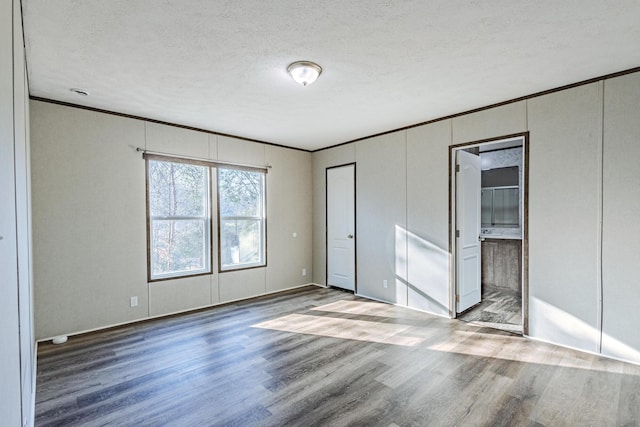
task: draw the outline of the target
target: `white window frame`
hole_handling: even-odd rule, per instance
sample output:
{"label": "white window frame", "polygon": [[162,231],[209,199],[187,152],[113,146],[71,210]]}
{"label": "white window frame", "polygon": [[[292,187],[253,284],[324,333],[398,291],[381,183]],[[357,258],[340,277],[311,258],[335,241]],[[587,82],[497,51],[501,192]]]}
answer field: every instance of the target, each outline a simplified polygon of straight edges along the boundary
{"label": "white window frame", "polygon": [[[266,267],[267,263],[266,236],[266,171],[258,170],[252,168],[232,167],[219,166],[217,169],[217,188],[218,197],[217,210],[218,232],[218,264],[220,273],[255,268]],[[260,197],[261,215],[257,216],[223,216],[220,211],[220,201],[221,197],[220,180],[220,173],[224,170],[243,170],[261,175],[261,193]],[[258,221],[260,226],[260,260],[256,262],[239,263],[223,265],[222,258],[223,248],[223,244],[221,236],[222,232],[222,221],[226,220],[234,221],[237,220],[243,220]]]}
{"label": "white window frame", "polygon": [[[212,221],[211,214],[211,167],[193,162],[183,161],[176,159],[176,161],[167,160],[147,159],[146,164],[147,194],[146,193],[147,207],[148,227],[147,231],[148,247],[148,282],[196,276],[208,274],[212,274],[211,259],[211,248],[212,244],[211,231],[211,225]],[[159,162],[181,164],[186,164],[191,166],[202,167],[206,170],[205,191],[205,199],[204,203],[205,209],[203,216],[152,216],[151,212],[149,188],[150,172],[149,162]],[[204,267],[200,269],[186,270],[177,270],[170,272],[158,274],[153,274],[153,253],[155,245],[153,233],[153,227],[154,221],[203,221],[204,225],[203,238],[203,251]]]}

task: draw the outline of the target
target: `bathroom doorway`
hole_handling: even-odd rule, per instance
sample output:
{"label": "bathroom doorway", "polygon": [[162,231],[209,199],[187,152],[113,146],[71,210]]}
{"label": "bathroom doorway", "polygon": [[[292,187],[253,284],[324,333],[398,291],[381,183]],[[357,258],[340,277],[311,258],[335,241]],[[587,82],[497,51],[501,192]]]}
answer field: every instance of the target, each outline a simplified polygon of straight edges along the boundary
{"label": "bathroom doorway", "polygon": [[458,319],[479,325],[527,335],[528,331],[527,216],[528,189],[527,174],[528,152],[528,133],[452,146],[450,151],[451,163],[450,214],[451,232],[451,251],[453,258],[451,275],[452,313]]}

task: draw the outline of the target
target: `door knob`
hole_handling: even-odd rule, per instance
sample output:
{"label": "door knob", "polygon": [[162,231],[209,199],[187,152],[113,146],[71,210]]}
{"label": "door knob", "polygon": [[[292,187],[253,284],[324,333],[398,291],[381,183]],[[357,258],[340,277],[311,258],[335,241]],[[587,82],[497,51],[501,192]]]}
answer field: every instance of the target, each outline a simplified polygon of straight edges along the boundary
{"label": "door knob", "polygon": [[347,237],[350,239],[353,239],[354,236],[351,234],[350,233]]}

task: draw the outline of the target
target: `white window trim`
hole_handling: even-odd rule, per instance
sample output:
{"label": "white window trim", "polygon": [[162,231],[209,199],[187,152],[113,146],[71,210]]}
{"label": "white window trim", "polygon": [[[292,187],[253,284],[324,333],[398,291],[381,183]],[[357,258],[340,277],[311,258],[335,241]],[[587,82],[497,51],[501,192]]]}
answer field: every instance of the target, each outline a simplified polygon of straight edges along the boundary
{"label": "white window trim", "polygon": [[[147,228],[147,232],[149,245],[147,257],[148,257],[148,281],[151,282],[210,274],[213,272],[212,265],[212,239],[211,226],[212,222],[211,195],[211,167],[196,164],[193,166],[205,167],[207,171],[206,187],[205,192],[205,211],[203,216],[164,216],[158,215],[154,216],[150,214],[150,206],[148,206],[148,213],[149,223]],[[164,221],[169,221],[173,220],[178,221],[192,221],[196,220],[203,221],[204,225],[203,240],[203,251],[204,267],[200,269],[182,270],[178,270],[167,273],[153,274],[153,265],[152,256],[154,245],[154,240],[152,230],[154,221]],[[148,159],[147,164],[146,179],[149,179],[148,161],[157,161],[171,163],[171,159]],[[146,196],[148,205],[151,202],[148,188]],[[184,162],[172,162],[180,164]]]}
{"label": "white window trim", "polygon": [[[252,172],[262,174],[261,202],[262,216],[222,216],[220,213],[220,195],[219,176],[218,171],[222,169],[239,169],[232,167],[224,167],[220,166],[216,172],[217,177],[216,184],[218,191],[217,216],[218,226],[218,267],[219,273],[249,269],[267,267],[267,247],[266,243],[267,239],[266,216],[266,194],[267,190],[266,181],[267,176],[266,171],[253,170]],[[261,243],[260,241],[261,260],[257,262],[243,263],[228,265],[223,265],[222,260],[221,222],[225,220],[260,220]]]}
{"label": "white window trim", "polygon": [[[155,152],[140,148],[135,149],[143,154],[143,159],[150,161],[157,161],[189,164],[208,167],[209,172],[207,199],[208,216],[204,219],[205,225],[205,249],[206,269],[179,271],[156,275],[152,275],[151,257],[152,251],[152,221],[166,219],[188,219],[193,220],[203,219],[203,217],[165,217],[157,216],[151,217],[149,213],[149,198],[148,189],[146,194],[148,223],[147,230],[147,263],[148,275],[147,280],[151,282],[213,274],[213,250],[214,238],[212,229],[214,209],[212,209],[212,191],[215,186],[218,197],[216,205],[216,219],[218,228],[217,235],[217,244],[218,272],[221,273],[246,269],[267,267],[267,227],[266,222],[267,200],[267,174],[271,166],[261,166],[222,162],[209,159],[174,155],[167,153]],[[260,220],[261,236],[261,261],[253,263],[246,263],[223,267],[221,260],[220,218],[219,199],[219,185],[217,177],[219,169],[236,169],[262,173],[262,188],[261,203],[263,211],[261,217],[224,217],[224,219],[251,219]],[[148,170],[145,179],[149,179]],[[214,182],[214,171],[216,175],[216,181]]]}

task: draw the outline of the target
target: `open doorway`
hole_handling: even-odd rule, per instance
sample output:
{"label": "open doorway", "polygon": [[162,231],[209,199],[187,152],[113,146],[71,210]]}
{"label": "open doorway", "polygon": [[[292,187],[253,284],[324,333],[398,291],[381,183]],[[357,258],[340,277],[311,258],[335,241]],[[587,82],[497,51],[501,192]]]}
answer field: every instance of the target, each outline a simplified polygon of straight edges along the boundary
{"label": "open doorway", "polygon": [[526,335],[528,331],[527,233],[528,173],[528,133],[524,133],[452,146],[450,151],[451,169],[450,207],[452,269],[451,273],[452,317],[480,325]]}

